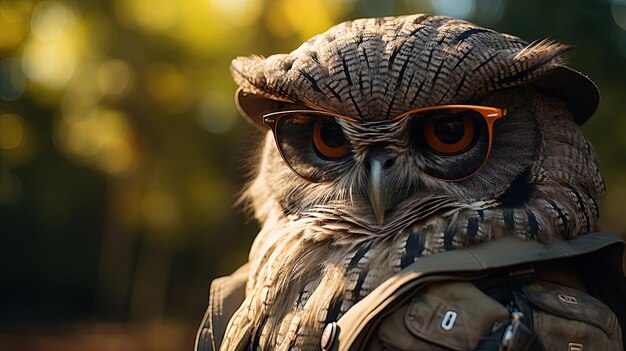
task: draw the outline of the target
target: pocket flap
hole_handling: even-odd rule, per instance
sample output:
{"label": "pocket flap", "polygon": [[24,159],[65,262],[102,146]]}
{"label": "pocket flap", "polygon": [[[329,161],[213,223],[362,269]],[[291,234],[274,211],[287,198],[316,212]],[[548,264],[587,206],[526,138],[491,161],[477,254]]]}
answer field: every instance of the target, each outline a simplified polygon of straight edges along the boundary
{"label": "pocket flap", "polygon": [[541,281],[536,283],[528,285],[523,288],[525,294],[530,302],[537,307],[546,311],[564,318],[581,321],[596,326],[605,332],[609,337],[613,338],[617,331],[616,327],[618,322],[616,317],[609,307],[601,301],[581,291],[557,284],[545,281]]}
{"label": "pocket flap", "polygon": [[459,281],[436,284],[427,287],[412,300],[406,312],[404,320],[406,326],[410,333],[417,337],[452,350],[473,350],[484,336],[491,333],[494,324],[508,320],[509,314],[505,306],[485,294],[472,284],[468,282]]}

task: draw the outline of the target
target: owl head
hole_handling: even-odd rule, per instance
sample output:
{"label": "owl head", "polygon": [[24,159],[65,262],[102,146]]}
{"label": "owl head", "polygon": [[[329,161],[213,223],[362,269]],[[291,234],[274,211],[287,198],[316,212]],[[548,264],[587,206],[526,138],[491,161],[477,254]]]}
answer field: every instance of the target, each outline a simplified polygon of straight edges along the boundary
{"label": "owl head", "polygon": [[230,69],[240,88],[236,96],[240,111],[266,135],[259,151],[262,157],[247,193],[261,222],[275,209],[289,218],[308,221],[316,233],[381,235],[407,225],[435,218],[447,218],[445,231],[463,231],[471,237],[488,230],[492,235],[510,234],[547,240],[554,237],[570,237],[592,230],[600,213],[597,204],[604,194],[604,186],[593,150],[578,128],[598,106],[599,97],[596,87],[587,77],[563,65],[565,57],[572,52],[569,46],[546,40],[531,43],[463,21],[440,16],[415,15],[399,17],[363,19],[342,23],[310,39],[289,54],[235,58]]}

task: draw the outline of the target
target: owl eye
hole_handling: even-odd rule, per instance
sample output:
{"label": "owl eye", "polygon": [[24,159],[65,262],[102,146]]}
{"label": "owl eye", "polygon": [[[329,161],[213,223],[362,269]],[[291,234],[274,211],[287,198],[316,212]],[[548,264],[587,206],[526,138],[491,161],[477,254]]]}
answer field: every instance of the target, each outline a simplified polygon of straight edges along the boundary
{"label": "owl eye", "polygon": [[422,127],[424,142],[434,152],[446,155],[452,155],[462,153],[471,147],[476,139],[477,135],[476,124],[476,120],[472,112],[463,111],[465,112],[455,113],[449,116],[429,120],[424,123]]}
{"label": "owl eye", "polygon": [[317,152],[322,156],[326,158],[333,159],[347,155],[349,152],[349,145],[339,125],[333,122],[319,120],[315,122],[313,130],[313,143]]}

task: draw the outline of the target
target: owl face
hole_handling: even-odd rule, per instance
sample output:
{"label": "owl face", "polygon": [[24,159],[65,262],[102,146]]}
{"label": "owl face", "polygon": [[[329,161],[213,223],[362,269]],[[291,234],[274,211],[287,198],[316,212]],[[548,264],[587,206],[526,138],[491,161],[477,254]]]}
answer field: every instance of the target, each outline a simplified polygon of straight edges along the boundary
{"label": "owl face", "polygon": [[[570,48],[547,40],[529,44],[518,38],[445,17],[415,15],[395,18],[357,20],[341,24],[309,40],[290,54],[279,54],[265,58],[254,56],[235,59],[231,67],[233,75],[241,88],[238,101],[243,114],[268,131],[262,163],[253,186],[261,202],[271,197],[284,213],[298,217],[315,216],[324,222],[330,213],[336,222],[349,222],[373,232],[395,227],[394,223],[419,222],[435,214],[451,217],[451,213],[499,208],[508,211],[535,207],[542,197],[555,197],[547,190],[558,183],[566,206],[546,205],[559,222],[576,222],[575,213],[584,208],[585,216],[579,220],[585,228],[597,218],[597,207],[585,200],[601,197],[604,190],[593,153],[575,124],[589,117],[597,104],[597,90],[587,78],[560,65]],[[495,120],[474,111],[448,109],[446,105],[469,105],[491,108],[505,116]],[[572,186],[578,196],[562,191]],[[568,230],[568,225],[559,225],[558,230]],[[546,223],[546,230],[552,230],[554,225]]]}
{"label": "owl face", "polygon": [[[326,111],[299,111],[291,113],[275,112],[265,119],[272,125],[273,138],[268,140],[268,158],[272,159],[272,172],[267,175],[273,193],[288,213],[309,212],[317,208],[330,206],[342,208],[353,216],[371,224],[383,225],[385,217],[391,219],[404,213],[409,203],[421,198],[428,199],[434,196],[444,196],[455,202],[467,204],[497,198],[521,174],[531,174],[529,168],[536,160],[540,151],[541,139],[537,118],[541,118],[543,112],[533,107],[543,99],[548,99],[532,88],[524,87],[494,92],[470,101],[472,108],[449,108],[444,105],[423,111],[405,113],[399,116],[386,116],[376,121],[360,122]],[[480,110],[483,106],[499,106]]]}

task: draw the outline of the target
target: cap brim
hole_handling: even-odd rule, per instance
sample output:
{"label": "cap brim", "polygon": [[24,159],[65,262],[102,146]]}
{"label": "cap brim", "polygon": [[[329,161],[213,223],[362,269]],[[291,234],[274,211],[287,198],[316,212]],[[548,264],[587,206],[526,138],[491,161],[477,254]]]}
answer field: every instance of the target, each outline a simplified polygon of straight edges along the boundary
{"label": "cap brim", "polygon": [[246,92],[241,87],[236,91],[235,96],[236,106],[241,115],[251,124],[261,127],[268,128],[268,125],[265,124],[263,120],[263,116],[269,113],[284,110],[288,110],[301,109],[306,108],[301,105],[285,100],[278,100],[260,95]]}
{"label": "cap brim", "polygon": [[585,75],[573,69],[564,66],[560,66],[551,70],[539,78],[531,82],[530,84],[542,89],[546,93],[562,99],[567,103],[568,107],[572,112],[575,120],[577,124],[581,125],[589,119],[596,110],[599,104],[600,98],[599,90],[593,81]]}

